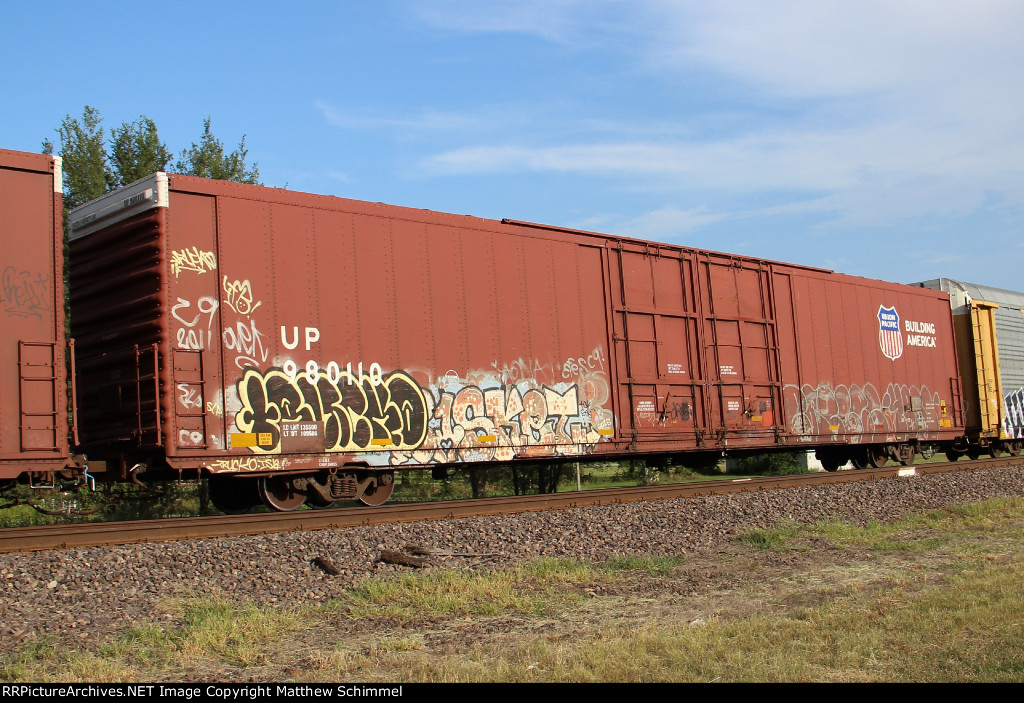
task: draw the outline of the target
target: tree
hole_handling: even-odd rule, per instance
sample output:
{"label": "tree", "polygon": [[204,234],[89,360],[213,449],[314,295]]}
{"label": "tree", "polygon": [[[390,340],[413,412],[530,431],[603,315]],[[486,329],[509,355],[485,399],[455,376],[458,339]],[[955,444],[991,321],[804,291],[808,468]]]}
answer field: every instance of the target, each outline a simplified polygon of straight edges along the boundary
{"label": "tree", "polygon": [[174,154],[159,140],[155,123],[147,116],[141,116],[132,123],[124,122],[121,127],[111,130],[111,140],[109,160],[114,181],[113,187],[124,186],[158,171],[165,171]]}
{"label": "tree", "polygon": [[[113,189],[126,185],[157,171],[167,171],[174,154],[159,139],[155,122],[144,115],[132,122],[124,122],[110,133],[109,151],[100,113],[97,109],[86,106],[80,119],[67,115],[57,131],[60,143],[59,155],[63,160],[65,214],[72,209]],[[222,142],[212,136],[210,117],[204,119],[204,130],[199,143],[184,151],[172,170],[184,174],[260,185],[258,165],[254,163],[250,171],[246,164],[247,151],[244,135],[235,151],[226,153]],[[42,150],[44,154],[55,154],[55,144],[48,139],[43,141]]]}
{"label": "tree", "polygon": [[225,154],[223,143],[215,138],[211,132],[211,118],[204,119],[204,131],[198,144],[193,143],[191,148],[183,151],[175,167],[177,173],[257,185],[262,185],[259,181],[258,164],[253,163],[252,170],[247,170],[246,161],[248,151],[245,146],[245,136],[243,136],[237,148],[229,154]]}
{"label": "tree", "polygon": [[[109,190],[114,184],[114,175],[109,166],[105,145],[104,129],[99,125],[102,121],[99,111],[89,106],[85,106],[81,121],[67,114],[58,131],[60,148],[58,155],[62,158],[64,177],[64,207],[68,210],[100,196]],[[54,143],[44,139],[43,154],[54,154]]]}

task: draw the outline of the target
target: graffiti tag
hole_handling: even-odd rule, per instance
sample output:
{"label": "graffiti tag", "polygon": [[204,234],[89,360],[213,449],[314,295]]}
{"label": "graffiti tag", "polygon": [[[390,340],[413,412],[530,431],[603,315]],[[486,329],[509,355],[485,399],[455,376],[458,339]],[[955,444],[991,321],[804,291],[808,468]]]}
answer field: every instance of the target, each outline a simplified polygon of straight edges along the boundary
{"label": "graffiti tag", "polygon": [[252,456],[248,457],[226,459],[222,459],[210,464],[210,468],[226,472],[248,472],[277,470],[282,468],[282,461],[275,457]]}
{"label": "graffiti tag", "polygon": [[[437,380],[440,385],[424,388],[404,372],[382,373],[377,363],[365,374],[361,363],[355,374],[350,363],[345,369],[332,362],[326,369],[311,363],[304,373],[296,373],[297,368],[273,368],[266,372],[248,369],[236,387],[243,408],[235,415],[235,424],[242,432],[267,434],[270,440],[252,448],[253,452],[280,452],[282,423],[302,420],[325,423],[325,451],[389,451],[389,461],[394,465],[508,460],[518,457],[584,454],[592,450],[614,427],[614,416],[606,407],[611,397],[605,373],[585,370],[600,365],[603,356],[600,351],[584,358],[574,382],[542,382],[535,378],[502,383],[495,373],[471,373],[465,381],[453,369]],[[523,362],[501,367],[498,374],[507,378],[515,368],[519,374],[527,367]]]}
{"label": "graffiti tag", "polygon": [[19,317],[32,317],[41,318],[43,314],[52,312],[51,276],[43,273],[33,273],[25,270],[19,271],[12,266],[8,266],[3,271],[0,281],[0,304],[9,315]]}
{"label": "graffiti tag", "polygon": [[427,409],[425,398],[414,380],[402,371],[385,375],[379,384],[374,384],[368,375],[356,378],[350,377],[347,371],[341,371],[337,382],[332,382],[325,371],[319,371],[312,384],[306,374],[291,376],[276,366],[265,373],[255,369],[248,369],[236,386],[243,408],[235,415],[235,424],[242,432],[270,434],[268,446],[252,447],[253,452],[262,453],[280,451],[281,423],[301,420],[324,423],[325,451],[348,451],[372,449],[411,449],[421,445],[426,433]]}
{"label": "graffiti tag", "polygon": [[249,280],[242,281],[236,280],[230,283],[227,276],[223,276],[223,289],[225,293],[225,304],[237,313],[248,317],[255,309],[262,305],[262,301],[253,302],[253,295],[251,285]]}
{"label": "graffiti tag", "polygon": [[171,253],[171,270],[177,279],[182,271],[193,272],[199,274],[216,270],[217,265],[215,253],[208,251],[201,251],[194,246],[189,249],[176,250]]}
{"label": "graffiti tag", "polygon": [[789,416],[789,430],[795,434],[808,436],[835,433],[853,435],[852,441],[859,441],[860,434],[919,432],[939,430],[940,396],[925,386],[912,386],[890,383],[882,394],[872,383],[831,386],[827,383],[816,386],[805,384],[799,388],[795,385],[784,386],[785,407]]}

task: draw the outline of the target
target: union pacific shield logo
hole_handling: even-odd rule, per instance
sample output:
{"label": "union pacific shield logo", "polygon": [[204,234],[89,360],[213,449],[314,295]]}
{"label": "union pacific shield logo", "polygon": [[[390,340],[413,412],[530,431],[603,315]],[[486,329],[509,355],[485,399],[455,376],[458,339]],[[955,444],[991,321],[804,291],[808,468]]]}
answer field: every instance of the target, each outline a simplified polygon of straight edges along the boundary
{"label": "union pacific shield logo", "polygon": [[903,340],[900,328],[900,319],[895,307],[886,308],[880,305],[878,312],[879,330],[879,343],[883,355],[892,360],[899,358],[903,352]]}

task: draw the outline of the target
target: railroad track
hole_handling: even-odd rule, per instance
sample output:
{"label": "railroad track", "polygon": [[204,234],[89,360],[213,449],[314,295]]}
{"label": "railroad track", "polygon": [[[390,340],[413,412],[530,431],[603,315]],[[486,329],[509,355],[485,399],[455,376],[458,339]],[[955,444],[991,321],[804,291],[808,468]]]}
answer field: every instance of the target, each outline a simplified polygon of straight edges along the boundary
{"label": "railroad track", "polygon": [[921,464],[910,466],[887,466],[882,468],[758,478],[719,479],[686,483],[521,496],[379,506],[238,515],[9,528],[0,530],[0,553],[21,552],[261,534],[299,530],[303,531],[492,515],[692,497],[896,478],[900,476],[921,475],[1009,466],[1023,463],[1021,457],[1003,457],[968,462]]}

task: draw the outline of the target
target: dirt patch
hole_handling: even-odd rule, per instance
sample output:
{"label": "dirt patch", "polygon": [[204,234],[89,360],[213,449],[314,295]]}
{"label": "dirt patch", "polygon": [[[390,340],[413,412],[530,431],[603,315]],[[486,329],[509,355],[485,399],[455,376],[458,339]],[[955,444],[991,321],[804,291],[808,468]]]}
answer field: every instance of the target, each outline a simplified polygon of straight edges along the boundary
{"label": "dirt patch", "polygon": [[537,638],[553,641],[593,638],[614,629],[637,629],[653,624],[698,627],[709,621],[791,613],[818,606],[849,593],[865,594],[899,583],[906,591],[941,584],[954,557],[939,551],[923,555],[831,547],[821,540],[798,542],[786,550],[761,550],[736,541],[717,551],[689,556],[668,574],[655,575],[642,571],[620,572],[602,580],[571,587],[570,601],[543,615],[503,614],[494,616],[438,615],[405,619],[390,617],[352,617],[343,609],[321,617],[268,651],[264,665],[242,669],[218,667],[163,671],[159,677],[166,680],[211,680],[227,678],[246,681],[329,680],[331,670],[354,658],[372,659],[403,645],[415,650],[418,656],[443,658],[485,648],[501,651]]}

